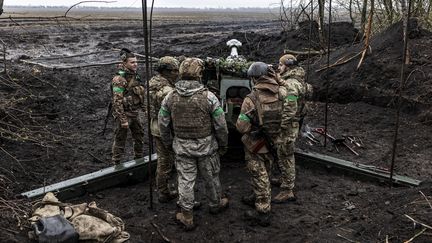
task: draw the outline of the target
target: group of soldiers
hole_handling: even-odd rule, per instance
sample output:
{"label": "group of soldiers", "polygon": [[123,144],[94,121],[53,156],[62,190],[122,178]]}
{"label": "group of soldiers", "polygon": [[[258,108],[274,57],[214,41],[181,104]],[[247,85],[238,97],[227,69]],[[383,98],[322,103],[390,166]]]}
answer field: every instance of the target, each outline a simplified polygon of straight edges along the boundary
{"label": "group of soldiers", "polygon": [[[156,182],[158,193],[158,200],[163,204],[178,197],[177,205],[182,209],[176,214],[176,219],[188,230],[194,229],[193,210],[198,204],[194,197],[194,188],[198,172],[204,181],[210,214],[219,214],[229,206],[229,199],[223,194],[219,178],[220,168],[220,156],[226,153],[228,144],[228,131],[224,112],[217,97],[203,85],[202,78],[205,67],[204,61],[198,58],[186,58],[180,63],[176,58],[167,56],[161,58],[157,65],[158,74],[149,81],[150,105],[151,133],[155,141],[158,158],[156,174]],[[255,62],[249,68],[247,73],[253,85],[251,93],[244,99],[236,125],[237,130],[242,134],[248,171],[251,177],[253,193],[242,197],[242,202],[255,208],[245,212],[246,219],[263,226],[269,226],[271,203],[283,203],[295,200],[293,192],[295,176],[294,143],[298,135],[301,121],[307,109],[305,101],[312,88],[304,80],[305,72],[298,64],[296,58],[291,55],[285,55],[280,58],[278,68],[262,62]],[[143,156],[143,128],[138,118],[138,112],[144,109],[144,88],[137,73],[137,58],[128,49],[122,49],[121,56],[122,64],[112,81],[113,101],[113,113],[116,123],[116,127],[112,149],[112,164],[118,164],[124,151],[127,132],[130,129],[134,142],[135,159]],[[280,184],[280,193],[271,200],[271,182]],[[169,187],[174,165],[177,173],[177,190]],[[275,161],[281,173],[279,180],[272,175],[272,165]]]}

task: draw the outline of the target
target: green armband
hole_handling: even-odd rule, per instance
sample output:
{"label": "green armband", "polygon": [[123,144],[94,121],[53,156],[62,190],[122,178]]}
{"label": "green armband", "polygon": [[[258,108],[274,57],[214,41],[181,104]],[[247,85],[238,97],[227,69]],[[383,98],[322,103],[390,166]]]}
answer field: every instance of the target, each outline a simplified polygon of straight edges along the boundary
{"label": "green armband", "polygon": [[170,112],[161,107],[159,111],[159,114],[162,116],[170,116]]}
{"label": "green armband", "polygon": [[298,96],[293,95],[289,95],[286,97],[286,101],[297,101],[298,100]]}
{"label": "green armband", "polygon": [[212,114],[212,115],[214,118],[218,117],[225,112],[223,110],[221,107],[218,107]]}
{"label": "green armband", "polygon": [[113,92],[122,93],[125,91],[125,88],[121,87],[113,87]]}
{"label": "green armband", "polygon": [[245,114],[241,113],[240,114],[238,118],[239,120],[247,122],[250,122],[250,118]]}

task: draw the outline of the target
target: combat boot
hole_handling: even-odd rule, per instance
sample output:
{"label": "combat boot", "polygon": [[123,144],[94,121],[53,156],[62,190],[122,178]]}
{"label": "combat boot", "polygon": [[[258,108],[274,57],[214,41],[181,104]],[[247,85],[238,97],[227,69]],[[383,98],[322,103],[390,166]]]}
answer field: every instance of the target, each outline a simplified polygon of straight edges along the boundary
{"label": "combat boot", "polygon": [[252,225],[256,225],[257,224],[261,226],[266,227],[270,225],[270,217],[271,213],[269,212],[263,213],[265,212],[259,212],[255,210],[248,210],[245,212],[245,216],[246,220],[250,221]]}
{"label": "combat boot", "polygon": [[181,211],[176,214],[176,220],[184,226],[186,231],[188,231],[193,230],[195,226],[193,222],[193,210],[186,210],[182,208]]}
{"label": "combat boot", "polygon": [[296,199],[295,195],[294,195],[292,190],[283,190],[277,195],[276,195],[272,201],[273,202],[278,204],[290,202],[296,201]]}
{"label": "combat boot", "polygon": [[254,193],[252,192],[251,194],[247,196],[243,196],[241,199],[241,202],[246,205],[253,207],[255,207],[255,205],[256,197]]}
{"label": "combat boot", "polygon": [[214,207],[210,207],[209,210],[210,213],[213,214],[217,214],[223,212],[224,210],[228,208],[229,204],[229,202],[228,198],[222,198],[220,201],[219,205]]}

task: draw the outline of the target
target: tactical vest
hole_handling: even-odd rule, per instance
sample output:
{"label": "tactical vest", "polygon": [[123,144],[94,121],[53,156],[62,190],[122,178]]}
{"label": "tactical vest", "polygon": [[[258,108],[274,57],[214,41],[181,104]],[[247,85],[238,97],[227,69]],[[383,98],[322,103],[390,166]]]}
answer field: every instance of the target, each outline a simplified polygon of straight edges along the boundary
{"label": "tactical vest", "polygon": [[126,72],[122,70],[121,70],[116,74],[126,79],[127,83],[126,89],[125,90],[123,94],[123,103],[125,110],[136,110],[138,109],[145,104],[144,96],[145,94],[145,90],[143,86],[142,86],[140,82],[141,80],[139,75],[137,74],[133,75]]}
{"label": "tactical vest", "polygon": [[255,126],[264,128],[265,132],[273,138],[277,136],[281,131],[281,126],[283,105],[283,101],[279,98],[279,94],[271,94],[268,92],[256,90],[253,90],[248,96],[254,104],[257,112],[256,111],[257,116],[253,122]]}
{"label": "tactical vest", "polygon": [[207,90],[204,90],[187,97],[181,96],[176,92],[173,92],[172,99],[172,104],[171,113],[174,132],[175,136],[179,138],[188,139],[192,139],[203,138],[211,135],[212,131],[212,121],[210,116],[209,107],[207,96]]}

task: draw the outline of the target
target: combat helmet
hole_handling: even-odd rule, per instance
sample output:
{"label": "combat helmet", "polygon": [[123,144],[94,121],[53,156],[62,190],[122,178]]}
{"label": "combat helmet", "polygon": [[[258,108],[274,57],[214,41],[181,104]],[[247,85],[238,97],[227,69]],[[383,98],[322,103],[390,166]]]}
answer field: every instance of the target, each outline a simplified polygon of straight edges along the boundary
{"label": "combat helmet", "polygon": [[204,61],[198,58],[186,58],[180,65],[179,70],[180,78],[184,80],[199,80],[202,76],[202,74],[204,70]]}
{"label": "combat helmet", "polygon": [[179,68],[180,64],[178,60],[173,57],[169,56],[165,56],[161,58],[160,58],[157,64],[157,71],[159,72],[163,70],[179,70]]}
{"label": "combat helmet", "polygon": [[252,63],[247,72],[248,77],[253,78],[257,78],[261,76],[268,75],[269,69],[269,65],[263,62],[255,62],[253,63]]}
{"label": "combat helmet", "polygon": [[280,63],[285,65],[288,66],[297,65],[298,63],[298,62],[295,56],[290,54],[286,54],[282,56],[279,60]]}

